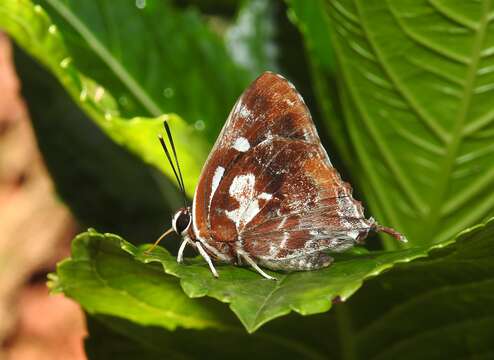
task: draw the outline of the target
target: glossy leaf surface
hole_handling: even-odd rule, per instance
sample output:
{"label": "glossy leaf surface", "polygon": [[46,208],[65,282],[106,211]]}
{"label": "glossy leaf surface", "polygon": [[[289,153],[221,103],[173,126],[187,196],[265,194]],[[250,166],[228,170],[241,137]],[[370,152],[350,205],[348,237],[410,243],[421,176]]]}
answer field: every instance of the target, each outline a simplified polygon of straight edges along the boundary
{"label": "glossy leaf surface", "polygon": [[[494,350],[491,335],[494,330],[494,320],[490,312],[494,291],[494,223],[492,219],[487,225],[479,225],[461,234],[455,242],[444,248],[432,250],[428,257],[408,263],[396,264],[392,269],[368,280],[347,302],[334,305],[334,309],[328,314],[305,317],[288,316],[268,324],[250,337],[238,337],[237,331],[206,330],[208,340],[215,339],[217,346],[208,350],[220,357],[227,352],[229,356],[244,358],[251,348],[248,342],[252,340],[257,344],[252,347],[258,349],[260,358],[290,351],[289,344],[293,345],[294,354],[311,359],[337,358],[368,359],[394,359],[398,357],[406,359],[431,359],[447,357],[453,359],[476,358],[489,358]],[[125,346],[144,355],[152,356],[158,348],[160,356],[187,356],[201,348],[207,348],[213,344],[209,341],[202,343],[203,337],[192,331],[177,329],[175,336],[166,331],[129,324],[122,320],[102,318],[107,336],[119,336]],[[93,338],[87,342],[101,345],[98,350],[94,347],[88,354],[103,353],[112,349]],[[234,347],[228,346],[231,341],[243,345]],[[158,347],[153,344],[166,344],[171,341],[170,346]],[[181,345],[183,337],[191,347]]]}
{"label": "glossy leaf surface", "polygon": [[[181,279],[181,286],[186,294],[192,298],[208,296],[228,303],[248,331],[252,332],[268,321],[294,311],[304,315],[316,314],[330,309],[333,301],[344,301],[360,288],[364,280],[377,275],[397,263],[410,261],[416,258],[426,256],[430,250],[429,246],[397,251],[385,252],[337,254],[335,263],[330,267],[317,271],[286,273],[271,273],[279,280],[275,281],[265,279],[250,269],[233,266],[218,266],[219,279],[214,278],[204,261],[198,258],[188,260],[185,264],[178,264],[174,256],[164,249],[158,247],[151,253],[145,252],[149,245],[135,246],[116,235],[98,233],[93,230],[81,234],[73,241],[73,256],[59,265],[54,288],[74,298],[91,312],[107,313],[107,309],[103,308],[99,311],[94,306],[104,305],[104,293],[98,294],[92,289],[81,289],[79,294],[70,292],[72,285],[82,280],[94,278],[103,278],[96,288],[108,282],[103,275],[106,269],[110,275],[123,278],[122,286],[136,286],[144,291],[154,292],[142,283],[146,279],[145,271],[156,271],[156,267],[151,267],[145,263],[159,262],[163,267],[165,272]],[[83,268],[79,270],[80,263],[87,263],[86,268],[99,271],[84,276]],[[109,256],[117,253],[121,261],[118,265],[112,264]],[[145,324],[162,325],[162,323],[152,323],[153,316],[150,312]],[[158,296],[155,300],[166,309],[166,299],[163,293],[163,302]],[[122,316],[127,305],[121,306],[122,312],[109,314]],[[159,287],[159,278],[148,281]],[[163,274],[163,280],[171,281],[172,277]],[[85,296],[91,297],[90,306],[86,303]],[[164,284],[163,289],[172,289],[172,285]],[[446,246],[445,243],[435,246]],[[142,275],[138,269],[142,269]]]}
{"label": "glossy leaf surface", "polygon": [[[316,5],[301,1],[291,1],[297,5],[292,7],[301,22],[321,22],[321,16],[329,18],[324,37],[313,38],[306,30],[308,44],[317,43],[316,49],[333,46],[338,63],[338,73],[344,117],[330,120],[342,122],[357,157],[350,165],[356,182],[365,192],[372,214],[406,233],[412,244],[420,244],[443,241],[461,230],[478,222],[492,214],[494,199],[491,189],[494,182],[494,164],[492,160],[494,133],[494,79],[492,50],[494,46],[493,5],[489,0],[468,3],[439,1],[381,1],[339,0],[319,2],[321,13],[312,11],[312,17],[307,16],[308,8]],[[320,101],[325,102],[330,95],[321,91]],[[315,76],[324,76],[327,71],[319,67]],[[322,58],[321,51],[312,51],[311,56]],[[341,147],[349,144],[334,140]],[[341,136],[340,131],[330,135]]]}

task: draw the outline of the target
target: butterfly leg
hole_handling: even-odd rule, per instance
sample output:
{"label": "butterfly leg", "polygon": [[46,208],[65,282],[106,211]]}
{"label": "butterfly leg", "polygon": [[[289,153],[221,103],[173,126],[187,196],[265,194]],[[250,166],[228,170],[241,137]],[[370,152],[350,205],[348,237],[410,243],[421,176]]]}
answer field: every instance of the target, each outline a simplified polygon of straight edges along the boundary
{"label": "butterfly leg", "polygon": [[189,238],[187,238],[183,240],[178,251],[177,260],[178,263],[182,263],[183,261],[183,253],[186,246],[190,242]]}
{"label": "butterfly leg", "polygon": [[207,253],[203,248],[200,242],[195,242],[195,244],[201,256],[205,259],[209,266],[211,271],[216,278],[220,277],[219,276],[214,266],[210,257]]}
{"label": "butterfly leg", "polygon": [[265,278],[271,280],[277,280],[276,278],[269,275],[263,271],[247,253],[238,251],[238,254],[251,266],[261,275]]}

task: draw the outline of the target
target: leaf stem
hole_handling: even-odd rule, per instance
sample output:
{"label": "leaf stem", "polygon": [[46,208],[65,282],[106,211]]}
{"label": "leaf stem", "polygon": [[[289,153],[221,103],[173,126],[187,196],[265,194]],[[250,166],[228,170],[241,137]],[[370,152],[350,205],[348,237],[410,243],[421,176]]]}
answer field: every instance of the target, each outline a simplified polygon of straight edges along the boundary
{"label": "leaf stem", "polygon": [[53,8],[69,25],[73,27],[76,32],[86,41],[88,45],[108,66],[129,90],[153,116],[158,116],[164,112],[160,107],[151,97],[146,91],[134,78],[112,53],[99,40],[83,22],[79,20],[73,12],[59,0],[46,0]]}

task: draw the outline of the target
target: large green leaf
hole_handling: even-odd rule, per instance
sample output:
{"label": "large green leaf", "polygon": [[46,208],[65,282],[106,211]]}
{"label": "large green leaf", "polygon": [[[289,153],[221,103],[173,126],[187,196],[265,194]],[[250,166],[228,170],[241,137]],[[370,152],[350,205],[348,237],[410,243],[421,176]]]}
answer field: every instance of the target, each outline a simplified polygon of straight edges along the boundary
{"label": "large green leaf", "polygon": [[[305,1],[293,0],[296,6],[291,7],[301,21],[321,23],[321,15],[328,19],[324,37],[306,39],[309,44],[319,42],[317,49],[333,46],[338,62],[340,93],[345,119],[334,118],[330,121],[340,121],[348,132],[357,158],[350,164],[356,183],[363,189],[373,213],[382,221],[403,231],[414,244],[443,241],[459,231],[493,214],[494,196],[491,190],[494,180],[494,164],[492,160],[494,132],[494,59],[492,50],[494,46],[493,5],[490,0],[474,2],[420,1],[341,0],[324,2],[320,12],[312,12],[312,18],[307,16],[307,7],[316,5]],[[323,77],[328,70],[318,66],[315,77]],[[322,92],[318,100],[325,102],[330,94]],[[322,57],[321,52],[311,51],[313,57]],[[334,141],[347,148],[348,143]],[[335,137],[342,136],[337,131]]]}
{"label": "large green leaf", "polygon": [[[138,267],[149,268],[144,263],[155,262],[161,263],[165,272],[181,279],[182,288],[189,297],[202,297],[206,295],[231,304],[231,308],[249,332],[254,331],[270,320],[294,311],[304,315],[319,313],[329,310],[333,301],[347,300],[360,286],[365,279],[376,275],[400,262],[407,262],[419,257],[426,256],[430,248],[426,246],[391,252],[362,252],[336,255],[335,264],[319,271],[274,274],[279,281],[269,281],[249,269],[232,266],[220,266],[218,270],[220,275],[219,279],[214,278],[203,261],[198,258],[190,260],[185,265],[177,263],[175,257],[163,248],[157,248],[151,255],[144,252],[150,245],[137,247],[115,235],[98,233],[93,230],[78,235],[73,243],[73,251],[72,258],[61,263],[58,268],[55,288],[74,298],[91,311],[106,313],[107,309],[103,307],[98,311],[96,307],[105,304],[105,282],[104,270],[108,267],[109,274],[127,279],[121,286],[134,286],[130,277],[134,273],[140,280],[139,290],[145,276],[137,272]],[[101,288],[102,293],[98,294],[93,288],[87,288],[81,281],[92,277],[83,275],[83,269],[78,270],[82,261],[89,263],[86,267],[93,269],[102,269],[93,277],[104,278],[96,285]],[[119,266],[105,265],[108,254],[118,254],[123,260]],[[76,293],[69,290],[74,286],[80,290]],[[91,297],[91,304],[86,303],[86,297]],[[128,252],[129,256],[125,257],[121,250]],[[132,268],[125,267],[124,259]],[[445,242],[436,246],[446,246]],[[162,323],[149,323],[157,326]],[[144,264],[139,265],[136,260]],[[148,317],[152,319],[152,312]]]}
{"label": "large green leaf", "polygon": [[[65,2],[52,0],[35,5],[29,0],[5,0],[0,5],[0,27],[6,30],[20,46],[37,59],[55,76],[78,104],[100,128],[114,140],[173,178],[156,138],[163,120],[168,119],[175,134],[177,148],[184,171],[186,187],[191,195],[210,145],[235,98],[239,94],[247,79],[240,69],[236,75],[236,67],[228,58],[222,43],[200,23],[198,16],[192,12],[181,13],[163,2],[146,2],[146,9],[140,9],[130,2],[117,7],[119,14],[105,11],[105,1],[95,2]],[[130,119],[122,117],[137,114],[159,115],[163,112],[177,111],[186,115],[193,125],[188,125],[175,115],[167,115],[154,119],[137,117]],[[190,60],[197,60],[201,66],[190,66]],[[122,39],[136,39],[127,42],[122,47]],[[188,30],[175,32],[177,26]],[[205,137],[204,127],[211,136]],[[154,36],[146,37],[140,36],[148,33]]]}
{"label": "large green leaf", "polygon": [[491,337],[494,332],[494,318],[491,311],[494,301],[494,220],[492,219],[485,225],[479,225],[461,234],[453,244],[445,248],[432,251],[429,257],[405,264],[398,264],[389,271],[365,282],[362,288],[346,303],[337,305],[327,320],[326,329],[337,328],[336,337],[328,337],[327,347],[330,351],[331,358],[356,359],[491,359],[494,352],[494,344]]}
{"label": "large green leaf", "polygon": [[169,0],[148,0],[140,3],[131,1],[114,6],[114,2],[109,0],[86,1],[68,0],[38,0],[39,4],[43,6],[59,28],[78,68],[83,72],[90,75],[103,87],[111,89],[121,112],[125,117],[148,115],[158,116],[164,113],[177,113],[192,124],[199,122],[201,127],[205,126],[206,133],[214,140],[233,103],[249,79],[249,74],[232,61],[220,37],[209,29],[194,9],[176,9]]}
{"label": "large green leaf", "polygon": [[317,63],[329,72],[333,72],[335,68],[335,63],[333,48],[327,44],[327,31],[329,24],[329,19],[327,15],[324,11],[324,0],[303,1],[291,0],[285,0],[289,6],[288,15],[291,19],[299,28],[303,35],[310,54]]}
{"label": "large green leaf", "polygon": [[72,245],[72,257],[59,263],[56,275],[51,275],[49,284],[53,291],[62,292],[66,295],[75,299],[90,313],[97,313],[123,317],[143,325],[155,325],[164,327],[168,329],[174,329],[178,326],[186,328],[202,329],[211,327],[218,328],[226,327],[212,305],[208,307],[203,303],[189,299],[181,290],[176,278],[164,274],[160,268],[152,266],[144,266],[133,259],[120,249],[120,239],[114,237],[104,237],[91,230],[89,232],[76,238]]}
{"label": "large green leaf", "polygon": [[[156,316],[167,309],[174,311],[181,309],[176,302],[169,303],[168,296],[161,300],[162,286],[172,293],[181,291],[175,276],[180,276],[182,288],[191,296],[208,295],[231,303],[237,314],[252,316],[285,305],[285,312],[302,310],[297,300],[305,297],[305,314],[328,309],[328,300],[338,294],[346,302],[336,304],[330,314],[304,318],[289,316],[267,325],[255,334],[260,334],[267,352],[286,351],[286,344],[292,344],[310,358],[395,358],[399,356],[407,358],[433,358],[439,353],[461,358],[488,353],[493,350],[490,335],[494,328],[494,321],[490,310],[494,301],[494,219],[485,225],[480,225],[462,233],[447,246],[430,250],[428,257],[392,265],[400,253],[404,261],[421,254],[411,254],[411,250],[397,252],[343,255],[333,267],[322,271],[286,275],[276,274],[283,282],[279,284],[261,278],[250,270],[225,266],[219,266],[220,280],[212,279],[206,266],[198,260],[190,260],[186,265],[177,265],[165,251],[159,249],[159,259],[173,276],[165,274],[156,264],[142,264],[142,251],[113,235],[102,235],[93,231],[80,235],[74,243],[73,258],[62,262],[59,266],[53,287],[74,298],[94,314],[112,315],[146,325],[154,325],[169,329],[168,318]],[[177,338],[169,333],[120,321],[98,317],[110,329],[118,334],[130,349],[139,350],[144,354],[156,354],[156,344],[177,341],[177,345],[159,348],[157,354],[194,353],[195,349],[180,352],[181,338],[190,338],[191,346],[200,345],[205,338],[178,328]],[[201,327],[206,326],[207,339],[221,337],[234,339],[235,343],[248,343],[250,339],[242,339],[235,324],[212,303],[203,303],[204,299],[189,299],[177,294],[181,304],[192,304],[191,311]],[[345,293],[345,283],[359,287],[353,272],[359,272],[359,263],[375,270],[358,292],[346,299],[352,291]],[[95,339],[89,342],[100,344],[99,354],[103,354],[114,346],[101,344]],[[139,300],[148,306],[128,304],[129,297]],[[171,319],[172,326],[185,327],[179,321]],[[379,268],[389,266],[389,270],[379,275]],[[139,251],[138,259],[132,257],[129,252]],[[331,293],[327,288],[339,289]],[[201,312],[208,308],[207,316]],[[229,350],[244,349],[239,346]],[[99,277],[93,277],[96,270]],[[287,305],[292,300],[294,306]]]}

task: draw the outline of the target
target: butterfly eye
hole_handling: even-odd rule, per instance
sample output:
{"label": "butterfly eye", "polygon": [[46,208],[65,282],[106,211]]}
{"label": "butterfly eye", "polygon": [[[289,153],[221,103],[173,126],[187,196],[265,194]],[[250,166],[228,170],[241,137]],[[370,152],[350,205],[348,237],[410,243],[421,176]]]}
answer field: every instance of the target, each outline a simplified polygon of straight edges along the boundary
{"label": "butterfly eye", "polygon": [[174,217],[172,226],[179,236],[181,234],[186,230],[187,230],[190,224],[191,220],[189,212],[184,210],[180,210]]}

